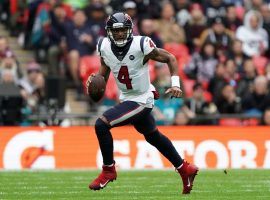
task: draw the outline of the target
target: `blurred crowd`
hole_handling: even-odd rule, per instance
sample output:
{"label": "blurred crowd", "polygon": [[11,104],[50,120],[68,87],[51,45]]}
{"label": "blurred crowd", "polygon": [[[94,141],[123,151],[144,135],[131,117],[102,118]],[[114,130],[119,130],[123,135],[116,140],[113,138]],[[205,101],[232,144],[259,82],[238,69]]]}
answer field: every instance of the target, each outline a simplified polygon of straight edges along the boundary
{"label": "blurred crowd", "polygon": [[[107,16],[115,11],[125,11],[130,15],[134,23],[133,35],[145,35],[151,37],[157,47],[166,49],[175,55],[179,64],[179,74],[181,78],[181,86],[184,91],[184,99],[171,99],[163,91],[170,86],[170,73],[164,64],[156,62],[150,62],[151,79],[160,94],[160,99],[156,101],[154,112],[159,124],[167,124],[185,125],[234,123],[245,124],[270,124],[270,49],[269,45],[270,27],[270,0],[166,0],[162,1],[154,0],[75,0],[0,0],[0,20],[9,29],[11,36],[16,36],[23,49],[32,49],[35,53],[35,61],[27,66],[27,76],[22,77],[22,71],[14,53],[10,50],[7,38],[0,36],[0,42],[1,82],[14,81],[20,86],[23,97],[32,108],[42,99],[44,84],[44,75],[64,77],[68,80],[68,84],[76,89],[76,99],[80,100],[85,97],[84,84],[90,73],[98,71],[99,61],[96,51],[96,45],[99,38],[106,36],[105,25]],[[225,119],[217,121],[208,116],[219,114],[243,114],[249,116],[262,116],[262,120],[245,121],[236,119],[232,122]],[[110,106],[118,101],[116,85],[110,76],[105,97],[102,104]],[[47,68],[41,70],[39,63],[46,63]]]}

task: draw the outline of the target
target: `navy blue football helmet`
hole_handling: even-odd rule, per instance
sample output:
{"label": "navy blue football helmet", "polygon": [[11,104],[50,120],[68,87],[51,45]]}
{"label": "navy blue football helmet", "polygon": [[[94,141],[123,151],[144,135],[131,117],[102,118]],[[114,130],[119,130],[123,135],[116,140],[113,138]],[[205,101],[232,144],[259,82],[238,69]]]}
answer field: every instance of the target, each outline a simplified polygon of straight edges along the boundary
{"label": "navy blue football helmet", "polygon": [[[108,21],[107,19],[105,30],[106,28],[108,38],[109,38],[111,42],[113,42],[116,46],[121,47],[125,46],[133,37],[133,23],[131,17],[127,14],[122,12],[118,12],[109,16]],[[114,37],[113,30],[115,29],[119,29],[121,28],[125,28],[127,29],[126,36],[125,38],[118,40],[117,41]]]}

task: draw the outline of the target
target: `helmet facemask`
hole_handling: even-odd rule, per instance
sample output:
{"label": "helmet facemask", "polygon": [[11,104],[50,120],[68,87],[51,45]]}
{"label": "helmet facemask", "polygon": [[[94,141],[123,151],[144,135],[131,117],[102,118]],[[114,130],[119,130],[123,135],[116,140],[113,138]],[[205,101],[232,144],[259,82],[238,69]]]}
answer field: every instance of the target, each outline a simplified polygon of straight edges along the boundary
{"label": "helmet facemask", "polygon": [[[126,26],[125,26],[121,23],[115,23],[114,22],[113,27],[107,28],[107,34],[110,40],[118,47],[122,47],[126,45],[132,38],[133,34],[132,35],[133,30],[132,27]],[[123,39],[118,40],[120,39],[118,39],[116,40],[114,36],[115,35],[118,33],[113,33],[114,30],[118,30],[116,29],[126,29],[126,37]]]}
{"label": "helmet facemask", "polygon": [[[107,31],[108,36],[110,39],[116,46],[121,47],[125,46],[127,43],[127,42],[131,40],[132,36],[132,28],[126,27],[121,27],[117,28],[108,28]],[[125,39],[118,39],[116,40],[114,36],[114,34],[118,34],[117,33],[113,33],[113,32],[115,29],[119,29],[122,28],[120,29],[124,28],[128,29],[126,31],[126,37],[123,38]]]}

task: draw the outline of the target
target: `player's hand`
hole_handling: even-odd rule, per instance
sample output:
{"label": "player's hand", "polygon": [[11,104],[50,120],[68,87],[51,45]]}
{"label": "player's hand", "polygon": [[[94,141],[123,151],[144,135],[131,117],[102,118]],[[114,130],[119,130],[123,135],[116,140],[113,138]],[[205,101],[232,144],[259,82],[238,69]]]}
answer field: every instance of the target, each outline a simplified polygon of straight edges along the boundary
{"label": "player's hand", "polygon": [[95,77],[96,74],[94,73],[92,73],[88,78],[86,82],[86,86],[87,90],[86,89],[87,93],[88,95],[88,88],[90,84],[93,77]]}
{"label": "player's hand", "polygon": [[172,87],[166,90],[165,94],[171,93],[171,98],[175,97],[178,98],[182,97],[182,93],[183,93],[181,89],[179,87],[175,86],[173,87]]}

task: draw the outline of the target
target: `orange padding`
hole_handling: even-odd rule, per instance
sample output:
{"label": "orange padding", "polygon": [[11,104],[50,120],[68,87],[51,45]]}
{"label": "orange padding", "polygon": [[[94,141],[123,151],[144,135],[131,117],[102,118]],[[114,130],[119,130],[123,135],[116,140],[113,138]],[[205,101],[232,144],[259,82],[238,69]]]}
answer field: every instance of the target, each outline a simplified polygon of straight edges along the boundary
{"label": "orange padding", "polygon": [[[67,168],[71,169],[86,168],[96,168],[101,166],[102,160],[99,150],[98,143],[94,131],[94,127],[80,127],[60,128],[56,127],[42,128],[29,127],[27,128],[0,128],[0,168],[11,169],[33,168],[58,169]],[[190,162],[194,163],[201,168],[270,168],[270,127],[179,127],[175,126],[167,127],[158,127],[162,132],[172,140],[178,152]],[[143,136],[136,132],[133,127],[127,126],[113,129],[115,158],[118,168],[124,169],[128,169],[132,168],[141,169],[149,168],[160,169],[172,167],[170,163],[145,141]]]}

